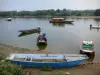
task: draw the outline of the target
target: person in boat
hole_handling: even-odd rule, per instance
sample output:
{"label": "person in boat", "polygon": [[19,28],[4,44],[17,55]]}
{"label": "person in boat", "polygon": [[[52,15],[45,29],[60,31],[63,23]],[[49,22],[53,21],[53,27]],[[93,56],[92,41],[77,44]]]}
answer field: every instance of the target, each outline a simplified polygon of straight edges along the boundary
{"label": "person in boat", "polygon": [[43,35],[43,39],[46,43],[47,42],[46,35],[46,33],[43,33],[42,37]]}
{"label": "person in boat", "polygon": [[37,43],[39,40],[45,40],[43,41],[47,42],[46,35],[46,33],[41,34],[43,35],[40,34],[37,39]]}
{"label": "person in boat", "polygon": [[40,33],[37,39],[37,43],[39,40],[42,40],[42,35]]}

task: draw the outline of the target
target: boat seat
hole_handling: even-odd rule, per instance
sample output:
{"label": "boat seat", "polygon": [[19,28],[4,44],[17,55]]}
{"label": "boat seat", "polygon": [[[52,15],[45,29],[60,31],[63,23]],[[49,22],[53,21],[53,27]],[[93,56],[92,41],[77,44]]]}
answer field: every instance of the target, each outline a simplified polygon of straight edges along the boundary
{"label": "boat seat", "polygon": [[32,61],[32,57],[28,57],[28,55],[25,60],[26,61]]}

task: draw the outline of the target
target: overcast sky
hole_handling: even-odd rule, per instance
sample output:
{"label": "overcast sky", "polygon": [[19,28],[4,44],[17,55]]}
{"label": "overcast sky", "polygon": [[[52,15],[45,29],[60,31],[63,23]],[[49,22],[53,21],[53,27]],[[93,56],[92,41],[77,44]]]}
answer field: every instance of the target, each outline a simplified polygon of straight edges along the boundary
{"label": "overcast sky", "polygon": [[3,10],[35,10],[50,9],[64,9],[62,8],[71,9],[79,10],[90,9],[96,9],[100,8],[100,0],[0,0],[0,11]]}

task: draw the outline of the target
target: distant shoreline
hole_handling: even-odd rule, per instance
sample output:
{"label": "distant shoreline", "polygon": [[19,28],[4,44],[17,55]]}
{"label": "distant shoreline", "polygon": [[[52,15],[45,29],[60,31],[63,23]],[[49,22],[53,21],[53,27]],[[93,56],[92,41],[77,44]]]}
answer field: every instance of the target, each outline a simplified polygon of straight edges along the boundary
{"label": "distant shoreline", "polygon": [[100,16],[8,16],[4,17],[0,17],[1,18],[10,18],[8,17],[13,18],[49,18],[58,17],[71,18],[80,18],[78,19],[87,18],[100,18]]}
{"label": "distant shoreline", "polygon": [[100,16],[80,16],[80,18],[100,18]]}

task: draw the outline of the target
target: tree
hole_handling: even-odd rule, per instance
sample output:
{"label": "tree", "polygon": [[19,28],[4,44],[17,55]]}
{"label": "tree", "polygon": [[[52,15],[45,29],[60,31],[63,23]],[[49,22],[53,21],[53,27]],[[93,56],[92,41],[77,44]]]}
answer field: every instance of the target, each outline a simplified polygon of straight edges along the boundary
{"label": "tree", "polygon": [[60,13],[60,9],[57,9],[56,12],[59,13]]}
{"label": "tree", "polygon": [[100,9],[97,9],[94,13],[95,16],[100,16]]}

